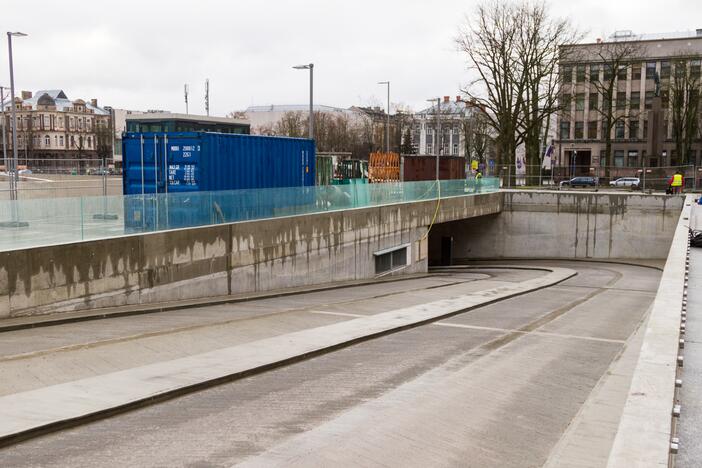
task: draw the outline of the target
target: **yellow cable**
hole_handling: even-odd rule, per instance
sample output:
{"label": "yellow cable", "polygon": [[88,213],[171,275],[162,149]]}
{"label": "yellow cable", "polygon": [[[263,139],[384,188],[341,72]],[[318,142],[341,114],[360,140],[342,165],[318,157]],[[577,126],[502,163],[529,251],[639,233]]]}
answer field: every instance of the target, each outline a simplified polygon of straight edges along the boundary
{"label": "yellow cable", "polygon": [[427,231],[423,237],[419,240],[422,241],[427,238],[434,224],[439,210],[441,198],[441,192],[440,181],[437,180],[437,193],[438,195],[436,208],[431,222]]}

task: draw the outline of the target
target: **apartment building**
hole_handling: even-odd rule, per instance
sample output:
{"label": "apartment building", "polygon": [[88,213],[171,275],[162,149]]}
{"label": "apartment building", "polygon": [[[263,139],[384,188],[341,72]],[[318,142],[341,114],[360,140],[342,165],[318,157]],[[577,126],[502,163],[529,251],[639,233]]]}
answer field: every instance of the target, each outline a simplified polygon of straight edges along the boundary
{"label": "apartment building", "polygon": [[[689,68],[690,76],[699,78],[702,53],[702,29],[693,32],[636,36],[628,31],[619,32],[606,40],[593,43],[566,46],[560,66],[562,85],[561,104],[564,108],[559,112],[556,145],[557,166],[568,168],[576,175],[598,172],[601,167],[629,168],[674,166],[684,164],[700,164],[702,156],[702,144],[698,134],[688,155],[676,154],[671,121],[672,100],[670,94],[671,80],[678,62]],[[611,55],[628,48],[632,52],[616,70],[612,69]],[[615,82],[610,103],[604,100],[602,83],[614,76]],[[605,135],[609,130],[612,140],[612,161],[606,161]],[[607,128],[605,114],[608,105],[613,108],[614,126]],[[692,94],[699,100],[700,92]]]}
{"label": "apartment building", "polygon": [[34,93],[25,90],[11,103],[9,99],[3,105],[8,152],[12,150],[12,131],[11,106],[14,105],[17,119],[17,143],[19,164],[27,166],[31,169],[50,169],[99,167],[101,158],[112,158],[112,142],[111,115],[109,111],[99,106],[96,98],[87,102],[81,99],[70,100],[64,91],[58,90],[41,90]]}

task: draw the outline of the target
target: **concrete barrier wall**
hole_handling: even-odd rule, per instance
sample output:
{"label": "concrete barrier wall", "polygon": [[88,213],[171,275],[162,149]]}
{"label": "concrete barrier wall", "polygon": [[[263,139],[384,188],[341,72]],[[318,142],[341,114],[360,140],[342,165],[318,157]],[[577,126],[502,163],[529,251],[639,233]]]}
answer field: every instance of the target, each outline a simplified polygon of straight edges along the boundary
{"label": "concrete barrier wall", "polygon": [[[0,318],[63,312],[136,304],[146,304],[256,292],[371,278],[375,276],[374,252],[403,244],[410,245],[410,264],[396,273],[414,273],[427,271],[427,241],[422,239],[435,212],[437,202],[430,201],[204,227],[5,252],[0,253]],[[443,199],[436,222],[446,222],[500,212],[502,205],[502,193]]]}
{"label": "concrete barrier wall", "polygon": [[582,258],[605,259],[666,259],[683,203],[683,197],[619,193],[514,191],[504,193],[504,207],[502,213],[484,218],[453,222],[436,227],[432,234],[430,252],[432,258],[439,258],[441,236],[453,236],[453,258],[458,259],[503,258]]}

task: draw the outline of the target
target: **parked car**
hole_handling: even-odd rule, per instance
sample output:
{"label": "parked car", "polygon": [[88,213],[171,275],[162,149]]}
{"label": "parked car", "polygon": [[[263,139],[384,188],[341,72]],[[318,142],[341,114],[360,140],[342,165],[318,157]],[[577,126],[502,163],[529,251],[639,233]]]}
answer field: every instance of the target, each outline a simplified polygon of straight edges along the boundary
{"label": "parked car", "polygon": [[610,181],[609,185],[613,187],[630,187],[635,189],[639,188],[640,184],[640,179],[636,177],[622,177],[615,180]]}
{"label": "parked car", "polygon": [[596,187],[598,184],[598,178],[594,177],[584,176],[578,176],[580,177],[575,177],[569,180],[559,182],[561,187],[567,186],[575,188],[576,187]]}
{"label": "parked car", "polygon": [[32,174],[32,170],[28,169],[21,169],[18,171],[18,175],[30,175]]}

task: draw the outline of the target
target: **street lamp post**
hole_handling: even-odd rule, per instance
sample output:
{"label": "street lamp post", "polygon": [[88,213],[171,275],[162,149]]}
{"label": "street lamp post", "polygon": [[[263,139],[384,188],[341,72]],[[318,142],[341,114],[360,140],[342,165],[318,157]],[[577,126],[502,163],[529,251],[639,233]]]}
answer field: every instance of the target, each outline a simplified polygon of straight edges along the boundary
{"label": "street lamp post", "polygon": [[12,37],[23,37],[28,35],[21,32],[7,32],[8,40],[9,63],[10,81],[10,89],[11,95],[10,99],[12,120],[13,160],[12,169],[13,167],[13,173],[11,176],[14,180],[11,197],[13,200],[17,200],[18,170],[17,172],[18,162],[17,137],[17,129],[16,112],[14,100],[15,99],[14,84],[13,56],[12,51]]}
{"label": "street lamp post", "polygon": [[309,96],[310,100],[309,109],[309,138],[314,140],[314,125],[313,102],[313,77],[314,63],[303,65],[299,65],[292,67],[295,69],[308,69],[310,72],[310,91]]}
{"label": "street lamp post", "polygon": [[387,85],[387,110],[386,131],[386,153],[390,153],[390,81],[382,81],[377,84],[383,84]]}
{"label": "street lamp post", "polygon": [[[441,130],[440,111],[441,97],[437,98],[436,99],[437,104],[436,117],[437,132],[436,139],[436,180],[439,181],[439,159],[441,148]],[[429,99],[426,101],[433,103],[434,99]]]}
{"label": "street lamp post", "polygon": [[[3,163],[6,171],[10,176],[9,166],[9,162],[7,157],[6,144],[7,146],[6,129],[5,106],[5,97],[4,92],[6,87],[0,85],[0,111],[2,118],[2,131],[3,153]],[[10,183],[10,187],[11,197],[13,192],[14,179],[12,176],[8,177]]]}

